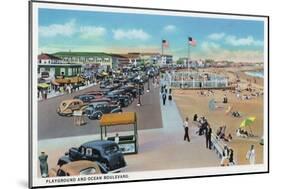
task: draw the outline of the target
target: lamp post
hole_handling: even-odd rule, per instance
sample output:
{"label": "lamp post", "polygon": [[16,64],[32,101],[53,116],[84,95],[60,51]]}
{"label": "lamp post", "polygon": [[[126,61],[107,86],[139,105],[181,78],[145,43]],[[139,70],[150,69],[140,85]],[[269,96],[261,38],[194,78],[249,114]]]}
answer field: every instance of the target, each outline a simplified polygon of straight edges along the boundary
{"label": "lamp post", "polygon": [[137,106],[141,106],[140,95],[141,95],[140,92],[140,76],[139,74],[137,78],[138,80],[138,101]]}
{"label": "lamp post", "polygon": [[150,92],[150,72],[148,72],[148,85],[147,92]]}

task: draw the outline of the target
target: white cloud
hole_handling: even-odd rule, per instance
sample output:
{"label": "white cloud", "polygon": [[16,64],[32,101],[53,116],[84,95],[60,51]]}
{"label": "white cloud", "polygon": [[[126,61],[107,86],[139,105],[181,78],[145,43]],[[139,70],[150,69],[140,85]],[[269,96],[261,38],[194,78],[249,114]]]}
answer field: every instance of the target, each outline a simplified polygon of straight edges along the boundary
{"label": "white cloud", "polygon": [[233,46],[251,46],[249,45],[261,46],[263,45],[263,41],[257,40],[255,39],[251,36],[250,36],[243,38],[239,38],[235,36],[231,35],[230,35],[226,37],[225,40],[226,43]]}
{"label": "white cloud", "polygon": [[70,21],[63,24],[52,24],[48,26],[39,26],[39,35],[43,37],[54,37],[58,35],[64,36],[68,36],[68,37],[73,35],[76,31],[75,26],[75,20],[70,20]]}
{"label": "white cloud", "polygon": [[117,30],[112,30],[114,39],[119,40],[125,39],[134,40],[132,39],[146,40],[151,37],[150,36],[150,35],[141,29],[131,29],[127,30],[119,29],[115,29]]}
{"label": "white cloud", "polygon": [[98,26],[85,26],[80,28],[81,38],[87,39],[100,37],[105,35],[107,31],[106,32],[106,28]]}
{"label": "white cloud", "polygon": [[167,25],[163,28],[165,32],[174,32],[176,30],[176,26],[172,25]]}
{"label": "white cloud", "polygon": [[220,40],[225,37],[225,33],[213,33],[209,35],[208,34],[208,39],[213,40]]}
{"label": "white cloud", "polygon": [[202,50],[206,52],[212,52],[217,51],[221,49],[221,46],[219,44],[212,42],[203,42],[201,45]]}
{"label": "white cloud", "polygon": [[209,35],[206,37],[210,40],[216,41],[220,40],[224,40],[225,43],[229,45],[236,46],[261,46],[263,45],[263,41],[255,39],[253,36],[242,37],[240,38],[236,36],[232,35],[227,35],[224,33],[213,33]]}
{"label": "white cloud", "polygon": [[201,47],[202,51],[197,53],[194,53],[193,57],[196,58],[209,58],[217,60],[227,60],[237,62],[262,62],[263,60],[263,51],[261,50],[231,50],[223,48],[220,44],[208,41],[204,41],[206,42],[202,42]]}

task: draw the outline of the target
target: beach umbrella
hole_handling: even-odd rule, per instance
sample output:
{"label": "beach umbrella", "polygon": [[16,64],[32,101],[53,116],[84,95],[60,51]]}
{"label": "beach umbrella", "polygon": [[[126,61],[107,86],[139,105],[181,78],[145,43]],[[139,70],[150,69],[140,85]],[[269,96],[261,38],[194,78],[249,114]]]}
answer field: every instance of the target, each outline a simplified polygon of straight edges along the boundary
{"label": "beach umbrella", "polygon": [[46,83],[39,83],[38,86],[38,88],[47,89],[50,85]]}
{"label": "beach umbrella", "polygon": [[214,109],[215,111],[215,105],[216,107],[215,102],[215,100],[213,99],[211,99],[208,104],[209,109],[213,111]]}
{"label": "beach umbrella", "polygon": [[240,125],[240,128],[249,127],[251,133],[252,135],[252,132],[251,127],[250,127],[253,122],[255,121],[256,117],[248,117],[242,121]]}

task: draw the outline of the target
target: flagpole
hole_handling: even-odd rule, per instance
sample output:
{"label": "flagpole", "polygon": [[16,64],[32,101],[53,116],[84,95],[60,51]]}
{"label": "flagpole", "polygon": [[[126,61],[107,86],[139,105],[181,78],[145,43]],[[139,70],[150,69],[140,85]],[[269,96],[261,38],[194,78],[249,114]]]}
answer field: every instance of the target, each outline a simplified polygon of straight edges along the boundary
{"label": "flagpole", "polygon": [[161,53],[162,51],[161,58],[161,63],[163,63],[163,50],[164,52],[163,45],[163,38],[161,41]]}
{"label": "flagpole", "polygon": [[188,71],[189,73],[189,67],[190,53],[190,44],[188,39],[188,57],[187,61]]}

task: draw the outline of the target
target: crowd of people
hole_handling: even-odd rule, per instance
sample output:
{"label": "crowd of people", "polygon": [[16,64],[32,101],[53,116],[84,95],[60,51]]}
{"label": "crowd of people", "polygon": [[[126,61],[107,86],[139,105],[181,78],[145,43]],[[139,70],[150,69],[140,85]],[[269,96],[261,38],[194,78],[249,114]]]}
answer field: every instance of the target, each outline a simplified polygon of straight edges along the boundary
{"label": "crowd of people", "polygon": [[172,101],[172,90],[171,88],[167,89],[169,88],[165,85],[161,85],[161,91],[160,89],[163,105],[164,106],[165,106],[167,97],[168,95],[168,100],[171,101]]}
{"label": "crowd of people", "polygon": [[[206,118],[203,116],[199,118],[197,114],[194,114],[193,118],[193,122],[199,123],[198,124],[198,126],[199,130],[195,132],[200,136],[203,135],[205,135],[206,143],[206,148],[208,149],[212,149],[211,134],[212,136],[212,129]],[[189,131],[189,119],[190,118],[186,117],[183,123],[184,129],[184,140],[190,142]]]}

